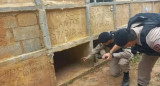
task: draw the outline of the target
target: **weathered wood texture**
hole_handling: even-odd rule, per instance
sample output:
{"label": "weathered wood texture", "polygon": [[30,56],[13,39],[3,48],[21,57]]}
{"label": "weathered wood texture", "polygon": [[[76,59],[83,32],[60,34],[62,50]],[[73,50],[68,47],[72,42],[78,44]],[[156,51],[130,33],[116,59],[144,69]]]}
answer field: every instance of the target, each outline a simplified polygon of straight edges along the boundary
{"label": "weathered wood texture", "polygon": [[9,64],[5,66],[0,68],[0,86],[55,86],[55,82],[52,82],[52,80],[56,81],[55,80],[54,70],[49,61],[48,57],[45,55],[41,55],[43,56],[35,57],[34,57],[30,59],[26,60],[13,64]]}
{"label": "weathered wood texture", "polygon": [[141,13],[143,8],[143,7],[142,3],[132,3],[131,6],[131,15],[132,17],[138,13]]}
{"label": "weathered wood texture", "polygon": [[154,2],[154,11],[152,12],[156,13],[160,13],[160,2]]}
{"label": "weathered wood texture", "polygon": [[143,12],[147,13],[151,13],[152,11],[152,3],[150,2],[146,2],[148,3],[144,3]]}
{"label": "weathered wood texture", "polygon": [[73,9],[57,10],[47,11],[47,16],[49,29],[52,45],[56,45],[64,43],[73,41],[74,40],[78,40],[87,36],[88,36],[88,34],[86,26],[86,21],[85,8],[81,8],[77,9]]}
{"label": "weathered wood texture", "polygon": [[91,7],[91,13],[90,11],[91,19],[91,29],[92,35],[98,35],[102,32],[111,31],[109,30],[114,30],[114,24],[113,15],[113,11],[111,11],[111,6],[98,6],[96,7]]}
{"label": "weathered wood texture", "polygon": [[124,4],[122,5],[117,5],[116,8],[117,24],[117,28],[119,28],[127,25],[129,18],[129,4]]}
{"label": "weathered wood texture", "polygon": [[32,52],[37,50],[42,49],[44,44],[42,39],[44,38],[41,35],[41,31],[38,24],[37,19],[37,14],[34,12],[23,12],[21,13],[6,13],[0,14],[0,52],[0,59],[2,59],[10,57],[19,55],[25,53]]}
{"label": "weathered wood texture", "polygon": [[62,5],[63,4],[78,4],[81,5],[79,4],[84,5],[86,1],[86,0],[44,0],[46,5],[58,4]]}

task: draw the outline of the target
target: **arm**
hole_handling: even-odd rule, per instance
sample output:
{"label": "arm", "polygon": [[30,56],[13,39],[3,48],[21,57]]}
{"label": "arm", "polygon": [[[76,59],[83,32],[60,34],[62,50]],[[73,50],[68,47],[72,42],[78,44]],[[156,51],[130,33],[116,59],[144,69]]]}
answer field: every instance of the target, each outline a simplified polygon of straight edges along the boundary
{"label": "arm", "polygon": [[159,53],[160,55],[160,40],[156,40],[152,49]]}
{"label": "arm", "polygon": [[91,59],[92,58],[99,52],[103,49],[104,49],[105,46],[104,45],[100,43],[100,44],[97,45],[96,48],[94,48],[90,54],[86,57],[82,57],[82,60],[85,61],[88,59]]}
{"label": "arm", "polygon": [[117,53],[113,53],[113,57],[116,58],[121,58],[128,59],[132,59],[134,55],[132,54],[130,49],[124,49],[124,51],[122,52]]}
{"label": "arm", "polygon": [[155,51],[159,53],[160,53],[160,36],[159,31],[160,33],[160,27],[157,27],[153,29],[147,34],[146,39],[146,41],[149,47],[153,49]]}
{"label": "arm", "polygon": [[87,57],[88,58],[94,57],[95,55],[103,49],[104,49],[105,46],[104,45],[100,43],[100,44],[97,45]]}
{"label": "arm", "polygon": [[119,45],[114,45],[112,49],[111,49],[109,53],[104,54],[102,57],[104,60],[107,56],[107,60],[113,59],[112,58],[112,54],[116,51],[122,47],[117,46]]}

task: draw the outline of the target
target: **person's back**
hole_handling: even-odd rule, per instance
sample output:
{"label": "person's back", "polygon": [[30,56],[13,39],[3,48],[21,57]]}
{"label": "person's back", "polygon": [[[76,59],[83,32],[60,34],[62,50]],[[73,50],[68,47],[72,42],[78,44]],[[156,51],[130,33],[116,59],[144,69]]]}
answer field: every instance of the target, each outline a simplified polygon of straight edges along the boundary
{"label": "person's back", "polygon": [[[142,53],[142,57],[139,64],[138,69],[138,86],[147,86],[149,83],[150,79],[150,75],[153,67],[157,60],[160,56],[160,14],[150,13],[145,13],[144,12],[142,16],[141,13],[131,18],[128,24],[128,28],[126,29],[121,29],[116,32],[114,38],[115,36],[114,40],[115,44],[113,48],[111,49],[109,53],[104,54],[103,57],[109,56],[108,57],[108,58],[112,58],[112,55],[110,55],[118,49],[124,47],[129,47],[136,46],[138,51]],[[136,48],[132,49],[135,50]],[[138,19],[138,23],[137,21]],[[135,25],[137,26],[134,26]]]}
{"label": "person's back", "polygon": [[[129,22],[128,29],[133,29],[136,33],[139,40],[138,39],[139,43],[138,41],[137,46],[138,49],[137,50],[142,53],[145,53],[150,55],[154,54],[152,55],[160,55],[159,52],[160,52],[159,49],[156,48],[159,48],[157,44],[157,42],[158,42],[160,41],[156,39],[159,39],[160,35],[160,28],[157,27],[160,27],[160,14],[154,13],[140,13],[131,18]],[[133,28],[133,24],[136,24],[134,23],[139,23],[139,25],[138,26],[134,26]]]}

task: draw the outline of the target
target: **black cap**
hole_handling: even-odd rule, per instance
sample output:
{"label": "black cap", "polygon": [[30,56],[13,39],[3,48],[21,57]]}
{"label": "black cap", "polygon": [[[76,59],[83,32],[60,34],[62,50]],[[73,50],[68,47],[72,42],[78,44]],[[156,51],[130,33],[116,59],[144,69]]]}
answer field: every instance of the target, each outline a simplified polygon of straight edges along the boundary
{"label": "black cap", "polygon": [[117,30],[114,36],[114,40],[115,44],[121,47],[125,46],[126,45],[128,41],[128,37],[129,33],[126,28],[121,29]]}
{"label": "black cap", "polygon": [[110,33],[108,32],[103,32],[99,35],[98,39],[100,43],[104,43],[108,41],[109,39],[110,41],[111,36],[110,38]]}

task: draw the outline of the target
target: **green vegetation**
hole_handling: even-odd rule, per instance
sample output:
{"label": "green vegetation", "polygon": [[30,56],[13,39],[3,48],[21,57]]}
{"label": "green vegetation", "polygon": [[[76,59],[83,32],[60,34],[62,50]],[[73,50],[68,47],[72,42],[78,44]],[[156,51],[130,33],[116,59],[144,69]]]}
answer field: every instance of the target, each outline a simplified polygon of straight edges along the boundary
{"label": "green vegetation", "polygon": [[136,63],[140,61],[141,54],[140,56],[140,54],[136,54],[134,58],[131,62]]}

